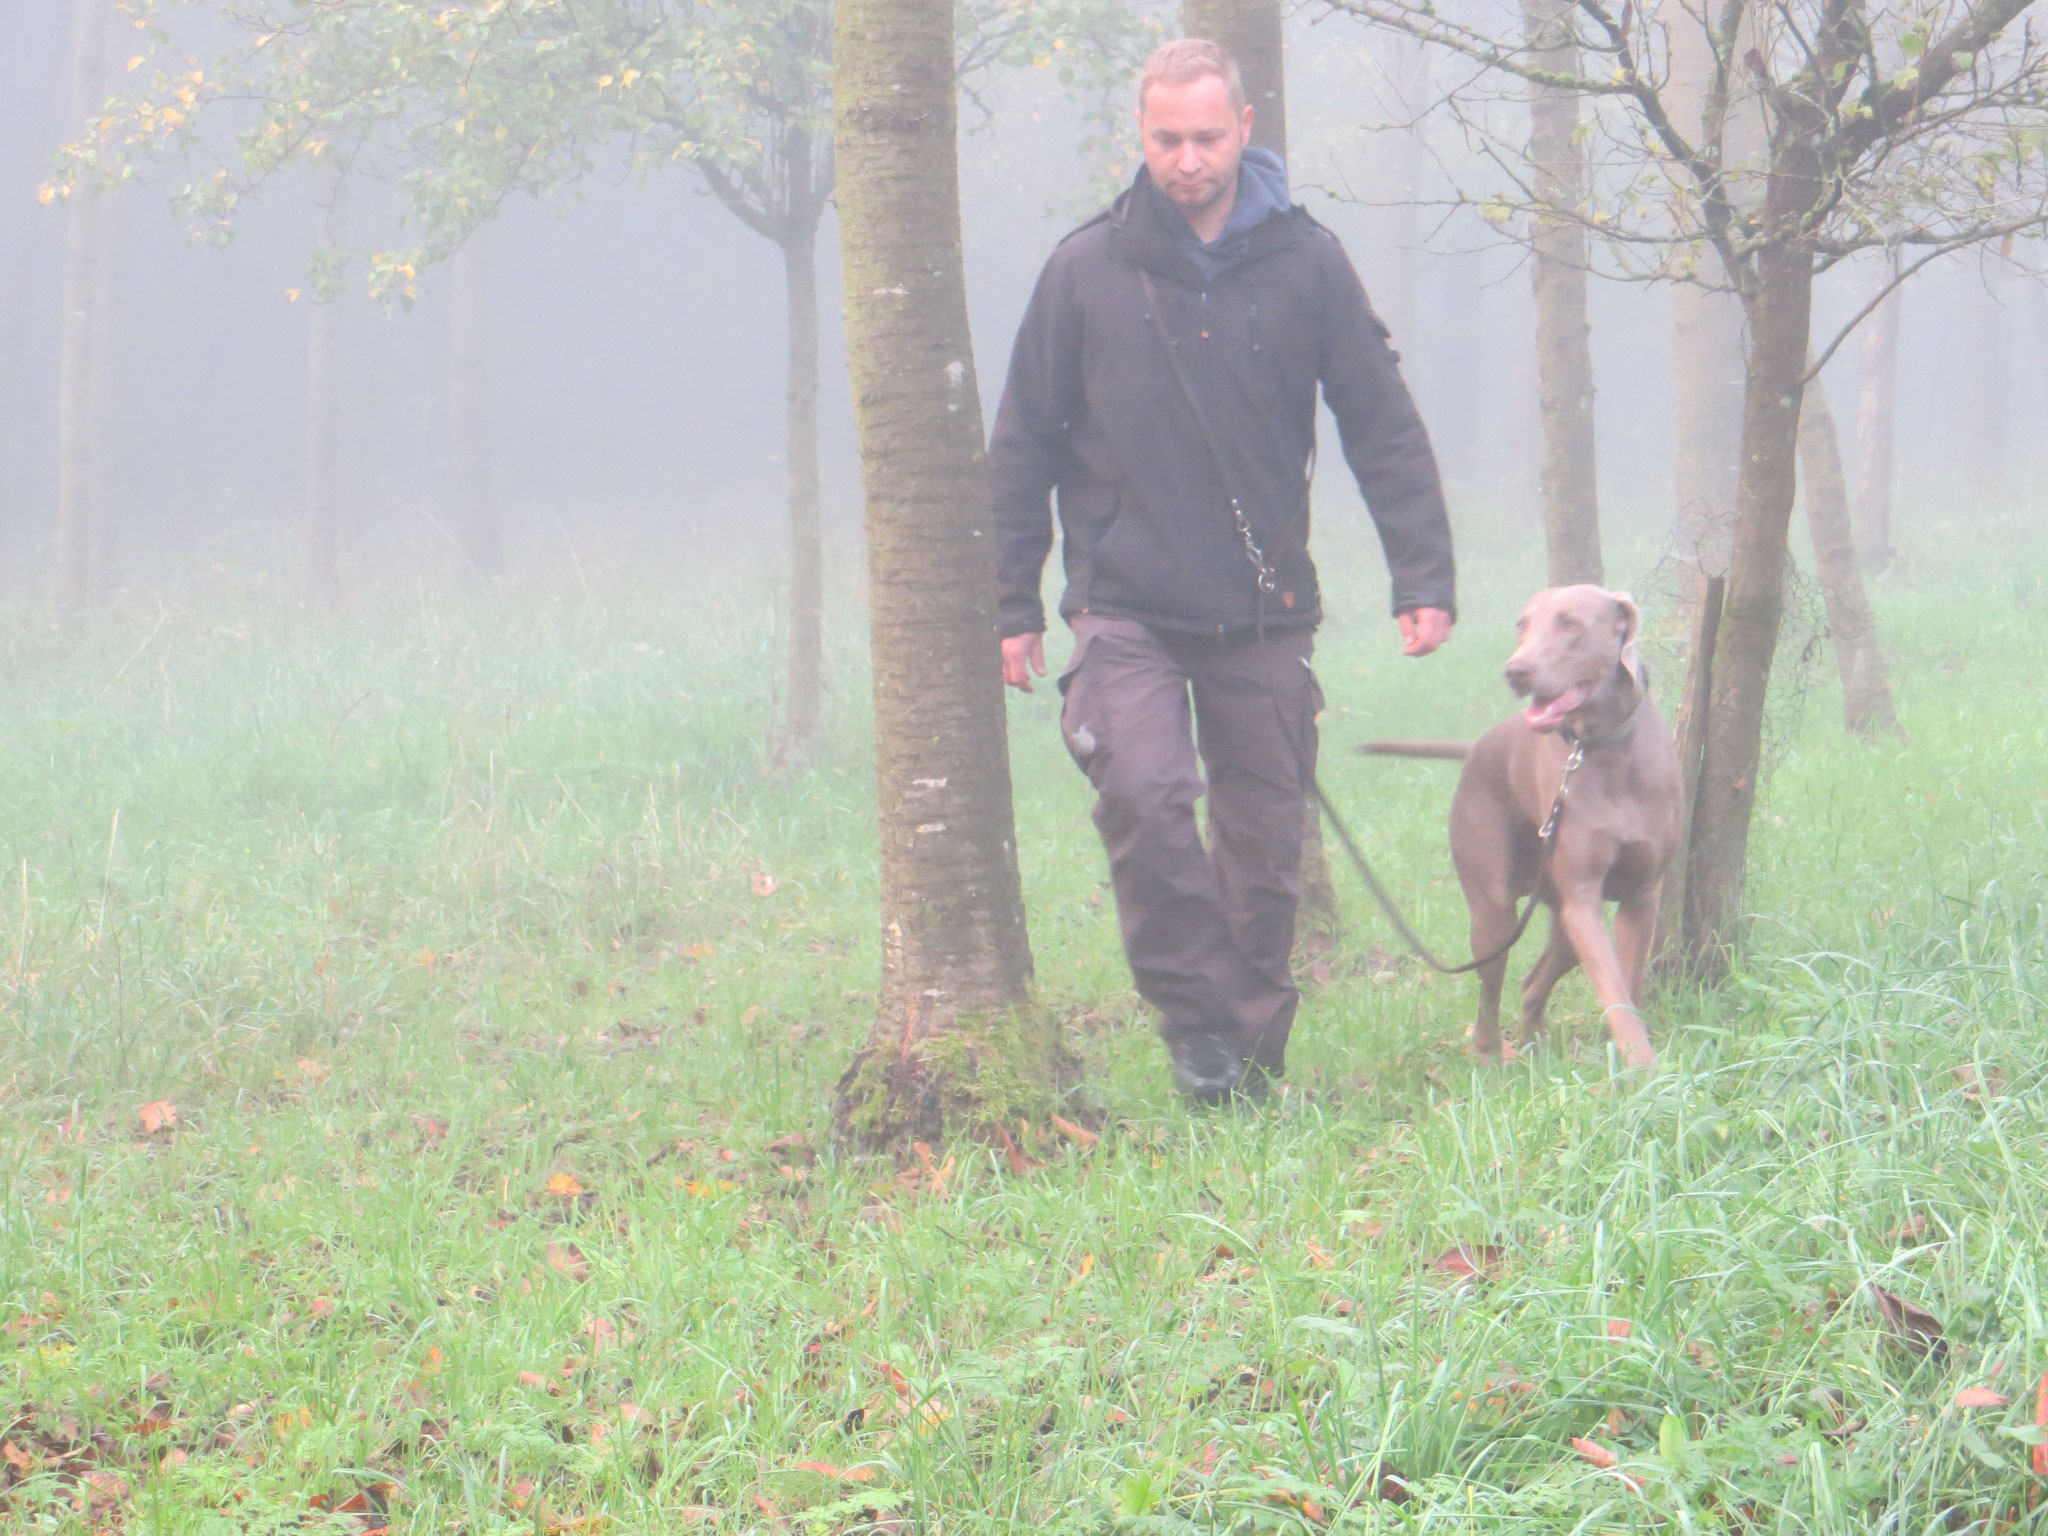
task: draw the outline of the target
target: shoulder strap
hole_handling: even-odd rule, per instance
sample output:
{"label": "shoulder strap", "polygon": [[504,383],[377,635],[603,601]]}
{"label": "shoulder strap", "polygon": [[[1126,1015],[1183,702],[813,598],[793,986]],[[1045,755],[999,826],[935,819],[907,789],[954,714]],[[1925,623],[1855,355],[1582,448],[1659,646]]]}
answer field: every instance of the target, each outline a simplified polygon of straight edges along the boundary
{"label": "shoulder strap", "polygon": [[1178,344],[1166,322],[1151,272],[1142,266],[1137,269],[1144,298],[1151,320],[1161,339],[1170,368],[1193,417],[1229,502],[1237,532],[1256,574],[1261,595],[1270,595],[1277,588],[1277,564],[1295,551],[1271,557],[1262,549],[1218,444],[1219,440],[1206,410],[1185,371]]}

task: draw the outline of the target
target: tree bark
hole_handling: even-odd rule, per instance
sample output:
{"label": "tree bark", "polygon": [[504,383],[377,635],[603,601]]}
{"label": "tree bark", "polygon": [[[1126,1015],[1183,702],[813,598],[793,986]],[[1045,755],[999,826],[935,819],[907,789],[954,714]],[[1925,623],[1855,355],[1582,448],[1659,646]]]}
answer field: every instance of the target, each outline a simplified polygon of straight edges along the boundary
{"label": "tree bark", "polygon": [[787,460],[789,488],[791,598],[788,667],[788,703],[778,754],[785,763],[805,763],[815,754],[821,737],[823,619],[818,432],[819,346],[816,252],[816,216],[810,188],[811,154],[808,133],[793,129],[788,173],[804,185],[792,188],[790,224],[782,248],[786,276],[788,329]]}
{"label": "tree bark", "polygon": [[1183,0],[1181,7],[1182,30],[1188,36],[1208,39],[1219,44],[1237,61],[1247,99],[1254,109],[1251,144],[1285,156],[1287,141],[1284,78],[1284,18],[1279,0]]}
{"label": "tree bark", "polygon": [[1809,529],[1843,693],[1844,723],[1856,735],[1902,737],[1883,652],[1857,556],[1836,426],[1822,382],[1817,376],[1807,383],[1800,412],[1799,451]]}
{"label": "tree bark", "polygon": [[[1728,281],[1715,249],[1703,239],[1693,249],[1700,285],[1678,283],[1671,290],[1674,439],[1674,553],[1697,575],[1726,575],[1740,470],[1745,370],[1745,319],[1740,297],[1719,287]],[[1750,123],[1741,119],[1725,125],[1708,122],[1707,106],[1717,61],[1696,9],[1678,0],[1664,0],[1659,9],[1670,45],[1668,99],[1672,116],[1696,143],[1722,136],[1724,162],[1737,165],[1747,158]]]}
{"label": "tree bark", "polygon": [[[1254,108],[1252,143],[1284,157],[1287,153],[1283,17],[1279,0],[1184,0],[1181,13],[1184,34],[1217,42],[1237,61],[1247,99]],[[1333,946],[1341,925],[1319,808],[1312,798],[1304,806],[1304,832],[1299,872],[1301,887],[1294,958],[1299,971]]]}
{"label": "tree bark", "polygon": [[449,421],[455,472],[456,539],[473,573],[490,577],[503,573],[504,561],[492,462],[489,381],[488,266],[480,232],[451,261],[448,377]]}
{"label": "tree bark", "polygon": [[[1599,532],[1593,373],[1587,314],[1587,240],[1578,218],[1586,188],[1585,155],[1578,138],[1581,102],[1573,91],[1539,82],[1530,86],[1531,159],[1535,197],[1544,210],[1535,215],[1532,232],[1538,395],[1542,435],[1541,475],[1549,585],[1602,582],[1604,574]],[[1567,21],[1573,9],[1554,0],[1522,0],[1527,51],[1533,67],[1555,75],[1577,76],[1580,59]]]}
{"label": "tree bark", "polygon": [[[1873,576],[1885,570],[1893,557],[1892,532],[1898,356],[1904,293],[1894,290],[1864,322],[1864,334],[1860,345],[1857,432],[1857,476],[1854,506],[1856,543],[1864,570]],[[1892,282],[1895,269],[1889,262],[1876,279],[1881,284]]]}
{"label": "tree bark", "polygon": [[[332,612],[339,600],[338,562],[339,530],[338,456],[340,393],[339,295],[327,297],[314,293],[309,321],[307,365],[305,500],[299,539],[301,579],[307,605],[321,612]],[[321,222],[321,243],[329,251],[344,244],[345,184],[336,177]]]}
{"label": "tree bark", "polygon": [[834,1122],[844,1143],[867,1150],[892,1149],[1044,1108],[1059,1065],[1058,1033],[1029,1000],[1030,959],[1015,846],[1005,715],[997,656],[992,510],[962,268],[952,0],[840,0],[836,17],[834,129],[848,349],[866,497],[884,964],[873,1032],[840,1081]]}
{"label": "tree bark", "polygon": [[[61,615],[74,615],[86,604],[92,589],[92,561],[98,517],[94,496],[101,445],[94,441],[96,368],[94,358],[102,258],[101,224],[106,214],[106,195],[90,174],[73,183],[68,200],[63,282],[58,424],[59,481],[52,593],[53,608]],[[82,126],[95,116],[105,100],[104,73],[108,48],[109,8],[102,0],[77,0],[71,107],[71,122]]]}
{"label": "tree bark", "polygon": [[[1687,963],[1708,978],[1722,973],[1740,936],[1748,844],[1757,789],[1766,698],[1782,614],[1790,516],[1796,495],[1798,430],[1809,337],[1812,281],[1812,254],[1794,240],[1761,252],[1748,311],[1751,337],[1745,387],[1741,464],[1724,602],[1713,654],[1698,786],[1692,812],[1684,933]],[[1766,218],[1781,228],[1809,204],[1796,201],[1818,178],[1774,168]]]}

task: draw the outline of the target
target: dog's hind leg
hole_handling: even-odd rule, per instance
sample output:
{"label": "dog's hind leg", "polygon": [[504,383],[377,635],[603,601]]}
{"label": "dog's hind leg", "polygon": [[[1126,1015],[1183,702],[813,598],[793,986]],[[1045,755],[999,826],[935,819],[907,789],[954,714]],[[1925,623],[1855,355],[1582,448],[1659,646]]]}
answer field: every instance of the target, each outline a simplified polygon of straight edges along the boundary
{"label": "dog's hind leg", "polygon": [[1555,912],[1553,912],[1547,946],[1521,983],[1521,1019],[1520,1038],[1525,1047],[1540,1044],[1547,1031],[1547,1003],[1554,988],[1578,963],[1577,956]]}

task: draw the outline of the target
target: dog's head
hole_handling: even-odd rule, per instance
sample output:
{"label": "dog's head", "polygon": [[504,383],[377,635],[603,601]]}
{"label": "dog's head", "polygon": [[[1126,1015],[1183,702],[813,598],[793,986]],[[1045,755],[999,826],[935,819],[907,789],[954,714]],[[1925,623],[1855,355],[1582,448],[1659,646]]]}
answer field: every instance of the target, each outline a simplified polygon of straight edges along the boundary
{"label": "dog's head", "polygon": [[1556,730],[1621,670],[1640,683],[1641,671],[1637,645],[1642,615],[1631,597],[1589,583],[1542,590],[1529,601],[1517,623],[1518,645],[1504,668],[1504,677],[1515,694],[1532,700],[1523,715],[1532,728],[1544,732]]}

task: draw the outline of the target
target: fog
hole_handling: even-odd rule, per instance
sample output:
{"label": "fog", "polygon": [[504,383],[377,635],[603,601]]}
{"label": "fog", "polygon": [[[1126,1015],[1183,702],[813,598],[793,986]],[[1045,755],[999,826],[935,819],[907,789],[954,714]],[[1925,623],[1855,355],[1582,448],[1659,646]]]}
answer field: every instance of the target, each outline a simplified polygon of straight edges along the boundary
{"label": "fog", "polygon": [[[776,538],[783,483],[784,304],[778,251],[730,215],[683,166],[641,183],[603,161],[570,195],[512,203],[489,229],[491,448],[512,568],[549,569],[565,550],[690,562]],[[193,562],[277,563],[302,497],[308,298],[299,299],[318,216],[307,180],[287,175],[268,188],[225,248],[190,243],[170,216],[167,166],[113,197],[112,386],[104,492],[118,586],[145,591]],[[1536,416],[1529,277],[1520,256],[1471,215],[1398,208],[1399,133],[1372,130],[1387,120],[1377,44],[1353,24],[1300,22],[1290,37],[1290,113],[1296,193],[1343,238],[1388,320],[1443,462],[1456,516],[1536,526]],[[1902,516],[2020,498],[2047,471],[2048,307],[2041,285],[1989,255],[1954,258],[1912,283],[1904,315],[1897,457]],[[68,129],[70,8],[11,0],[0,63],[0,561],[8,596],[29,600],[44,584],[57,488],[57,387],[65,207],[38,207],[37,192]],[[345,558],[373,575],[398,547],[450,560],[446,278],[430,271],[414,311],[385,315],[356,293],[343,301],[341,475]],[[1077,112],[1042,71],[993,76],[961,140],[968,282],[985,411],[992,413],[1015,327],[1038,266],[1087,200],[1093,179]],[[1667,301],[1661,290],[1602,281],[1592,289],[1603,517],[1611,532],[1657,530],[1673,504]],[[820,445],[832,586],[850,586],[860,503],[829,218],[819,259],[824,342]],[[1816,337],[1825,338],[1868,295],[1868,275],[1854,266],[1823,279]],[[1856,349],[1852,341],[1827,371],[1852,462]],[[1357,496],[1332,453],[1320,481],[1325,515],[1346,516]],[[1443,197],[1432,144],[1414,197]]]}

